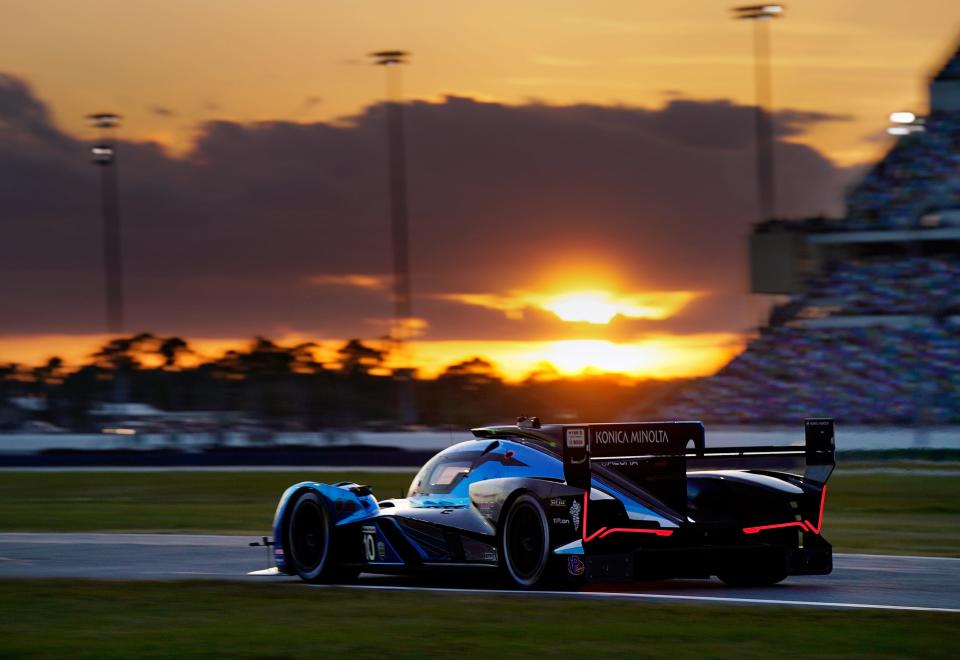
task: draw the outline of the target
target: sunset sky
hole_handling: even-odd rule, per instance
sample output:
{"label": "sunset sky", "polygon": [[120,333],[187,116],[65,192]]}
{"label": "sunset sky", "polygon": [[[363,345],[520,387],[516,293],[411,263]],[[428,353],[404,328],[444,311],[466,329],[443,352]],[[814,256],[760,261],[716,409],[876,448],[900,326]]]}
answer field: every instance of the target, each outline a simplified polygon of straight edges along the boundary
{"label": "sunset sky", "polygon": [[[121,114],[120,177],[129,330],[182,335],[210,352],[257,334],[291,340],[374,339],[388,330],[390,260],[383,111],[384,71],[365,63],[365,53],[390,47],[413,51],[412,64],[405,68],[414,313],[420,320],[414,362],[428,374],[455,360],[483,354],[514,378],[547,360],[565,374],[590,369],[663,377],[711,373],[733,354],[771,302],[746,294],[745,237],[754,218],[751,26],[730,20],[729,3],[700,0],[672,3],[615,0],[586,2],[292,1],[0,1],[0,360],[34,362],[56,353],[77,360],[102,340],[104,323],[97,173],[85,154],[93,135],[82,116],[105,109]],[[960,7],[955,1],[806,0],[789,3],[785,19],[772,24],[778,213],[787,217],[842,213],[843,189],[890,145],[884,131],[891,110],[925,110],[925,79],[957,45]]]}

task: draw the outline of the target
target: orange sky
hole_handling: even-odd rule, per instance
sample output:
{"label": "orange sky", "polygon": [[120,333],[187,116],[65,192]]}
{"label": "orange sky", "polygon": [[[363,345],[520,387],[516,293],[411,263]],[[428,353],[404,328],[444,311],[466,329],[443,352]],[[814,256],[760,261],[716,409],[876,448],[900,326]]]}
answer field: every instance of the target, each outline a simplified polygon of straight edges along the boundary
{"label": "orange sky", "polygon": [[[376,49],[403,48],[413,52],[412,64],[404,72],[407,98],[434,99],[450,94],[511,104],[538,100],[548,104],[584,103],[659,108],[672,99],[725,99],[744,104],[753,103],[751,25],[730,20],[729,3],[704,0],[670,3],[633,0],[448,2],[412,0],[402,3],[356,0],[279,0],[268,3],[243,0],[36,0],[29,2],[0,0],[0,70],[26,80],[51,110],[59,127],[80,138],[93,136],[82,120],[89,111],[114,110],[125,116],[120,135],[131,140],[156,140],[174,154],[186,154],[203,121],[221,118],[247,123],[260,120],[331,121],[351,116],[383,97],[382,71],[365,63],[364,54]],[[773,24],[774,107],[849,116],[849,120],[816,122],[792,140],[810,145],[841,166],[874,160],[890,143],[883,133],[890,110],[925,110],[925,79],[953,46],[960,23],[960,5],[954,0],[808,0],[789,4],[785,19]],[[633,319],[670,317],[701,292],[689,291],[602,290],[585,303],[579,298],[593,283],[553,279],[537,289],[443,295],[436,298],[512,315],[533,307],[581,325],[561,341],[435,340],[419,342],[413,360],[429,376],[449,363],[475,355],[489,356],[508,377],[517,379],[545,359],[568,375],[596,369],[663,377],[709,374],[720,366],[744,343],[739,334],[709,330],[674,336],[651,333],[619,338],[602,323],[612,315]],[[6,335],[0,342],[0,359],[35,363],[55,352],[75,362],[91,352],[103,338],[96,335]],[[341,285],[382,293],[384,283],[371,273],[318,276],[313,286]],[[211,355],[239,339],[204,339],[196,347]]]}
{"label": "orange sky", "polygon": [[[125,115],[124,135],[154,139],[181,151],[188,147],[195,124],[209,118],[320,120],[350,115],[382,94],[382,80],[376,68],[362,65],[364,53],[381,48],[405,48],[415,54],[406,76],[407,95],[428,99],[449,93],[513,102],[535,98],[555,103],[578,102],[658,106],[675,94],[698,99],[724,98],[753,102],[750,26],[729,19],[729,2],[690,0],[683,2],[532,0],[490,0],[480,3],[409,0],[402,3],[367,0],[279,0],[267,3],[244,0],[35,0],[1,0],[0,61],[3,70],[30,80],[52,107],[61,126],[83,135],[82,115],[101,108],[117,109]],[[854,123],[822,123],[801,138],[844,165],[874,158],[882,147],[866,138],[884,129],[888,112],[898,109],[921,109],[925,99],[923,78],[946,54],[960,26],[960,5],[953,0],[808,0],[789,4],[785,18],[774,26],[774,105],[852,115]]]}

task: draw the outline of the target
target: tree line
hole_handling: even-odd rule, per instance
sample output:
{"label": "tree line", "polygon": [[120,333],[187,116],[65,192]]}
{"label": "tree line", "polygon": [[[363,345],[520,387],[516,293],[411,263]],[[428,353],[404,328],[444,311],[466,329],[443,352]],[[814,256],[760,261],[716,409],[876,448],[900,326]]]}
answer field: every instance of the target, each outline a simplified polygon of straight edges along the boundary
{"label": "tree line", "polygon": [[[389,350],[353,338],[338,348],[334,362],[319,362],[313,342],[283,345],[264,337],[256,337],[244,348],[229,350],[214,358],[202,358],[184,339],[143,333],[109,340],[80,365],[70,368],[57,356],[38,366],[0,364],[0,430],[10,430],[23,419],[10,413],[12,399],[42,401],[33,417],[73,431],[92,430],[98,421],[90,413],[101,402],[134,402],[148,404],[164,411],[238,412],[277,430],[305,430],[361,428],[397,428],[402,395],[400,382],[387,367]],[[478,356],[450,365],[434,379],[414,378],[408,384],[415,425],[461,427],[512,420],[519,414],[537,415],[548,421],[604,421],[620,419],[627,413],[653,415],[656,401],[676,389],[677,382],[630,380],[618,375],[562,377],[546,363],[520,383],[505,382],[492,363]]]}

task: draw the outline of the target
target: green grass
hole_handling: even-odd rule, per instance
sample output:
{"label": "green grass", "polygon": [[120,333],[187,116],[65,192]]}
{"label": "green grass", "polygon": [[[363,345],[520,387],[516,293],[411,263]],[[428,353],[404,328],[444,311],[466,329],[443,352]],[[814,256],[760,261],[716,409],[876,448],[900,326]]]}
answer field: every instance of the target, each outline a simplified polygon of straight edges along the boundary
{"label": "green grass", "polygon": [[0,531],[56,531],[65,532],[96,531],[269,533],[277,501],[287,487],[301,481],[315,480],[330,483],[347,480],[372,485],[379,498],[398,497],[409,485],[412,475],[389,473],[367,473],[237,472],[69,473],[0,473]]}
{"label": "green grass", "polygon": [[960,556],[960,477],[922,476],[922,472],[906,474],[860,474],[839,472],[828,484],[824,525],[824,534],[837,551],[929,555]]}
{"label": "green grass", "polygon": [[[117,531],[204,532],[254,534],[268,533],[277,498],[288,485],[311,477],[306,473],[187,473],[0,473],[0,531]],[[839,551],[960,556],[960,478],[923,475],[922,471],[893,474],[860,474],[839,469],[829,483],[823,532]],[[318,473],[312,478],[328,482],[348,479],[372,485],[379,498],[395,497],[405,491],[412,475],[375,473]]]}
{"label": "green grass", "polygon": [[53,658],[136,657],[458,657],[695,657],[699,658],[836,657],[853,658],[954,657],[958,615],[932,613],[674,605],[505,596],[351,591],[270,585],[206,583],[125,583],[0,580],[0,656]]}

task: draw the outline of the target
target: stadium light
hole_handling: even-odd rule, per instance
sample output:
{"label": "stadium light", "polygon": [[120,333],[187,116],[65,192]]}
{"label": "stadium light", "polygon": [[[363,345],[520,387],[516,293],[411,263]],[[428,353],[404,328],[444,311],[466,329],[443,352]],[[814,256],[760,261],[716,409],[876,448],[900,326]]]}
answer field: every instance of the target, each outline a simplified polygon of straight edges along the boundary
{"label": "stadium light", "polygon": [[375,60],[375,64],[380,65],[385,65],[406,64],[406,58],[409,57],[410,53],[404,51],[394,50],[388,50],[371,53],[368,55]]}
{"label": "stadium light", "polygon": [[124,331],[124,302],[122,272],[122,245],[121,241],[116,169],[116,149],[107,132],[119,126],[121,116],[111,113],[97,113],[86,116],[88,123],[102,132],[99,142],[90,148],[92,162],[100,168],[101,202],[104,246],[103,250],[105,283],[106,313],[107,328],[110,333],[117,335]]}
{"label": "stadium light", "polygon": [[88,123],[97,128],[112,128],[119,125],[120,117],[121,116],[110,113],[95,113],[87,116]]}
{"label": "stadium light", "polygon": [[769,19],[776,18],[784,12],[786,6],[777,4],[767,4],[765,5],[755,5],[743,6],[732,8],[735,13],[735,18],[743,20],[760,19]]}
{"label": "stadium light", "polygon": [[906,111],[901,111],[899,112],[894,112],[889,115],[889,120],[894,123],[903,124],[913,124],[917,118],[914,113]]}
{"label": "stadium light", "polygon": [[773,131],[771,111],[770,36],[768,26],[769,20],[782,17],[786,6],[778,4],[762,4],[741,6],[732,8],[736,20],[754,20],[754,56],[756,107],[755,118],[756,171],[757,185],[757,203],[761,222],[771,219],[776,213],[773,141]]}
{"label": "stadium light", "polygon": [[900,111],[889,114],[889,120],[893,125],[887,128],[887,133],[896,136],[904,136],[916,133],[920,133],[926,130],[924,117],[918,117],[914,113],[907,111]]}

